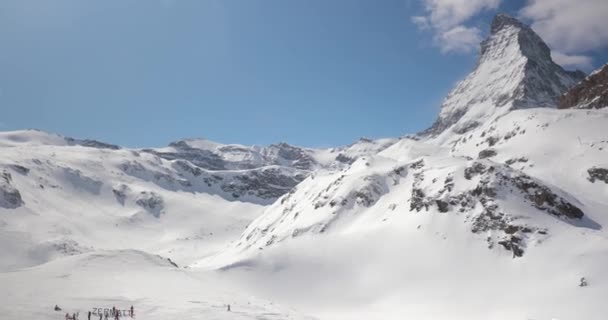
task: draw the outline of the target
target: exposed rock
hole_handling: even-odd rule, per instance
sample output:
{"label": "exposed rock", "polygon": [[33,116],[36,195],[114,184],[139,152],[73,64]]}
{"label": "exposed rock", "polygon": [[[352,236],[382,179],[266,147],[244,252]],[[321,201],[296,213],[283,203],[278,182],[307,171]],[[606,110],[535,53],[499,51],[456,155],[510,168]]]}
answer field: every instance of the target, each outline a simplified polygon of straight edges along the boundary
{"label": "exposed rock", "polygon": [[529,160],[525,157],[521,157],[517,158],[512,158],[505,161],[505,164],[510,165],[512,165],[519,162],[520,163],[527,163],[528,161]]}
{"label": "exposed rock", "polygon": [[66,137],[65,139],[68,144],[71,145],[75,145],[94,148],[102,149],[106,149],[117,150],[121,149],[119,146],[94,140],[86,139],[83,140]]}
{"label": "exposed rock", "polygon": [[524,253],[524,249],[520,246],[521,240],[520,238],[513,236],[512,237],[506,240],[502,240],[497,243],[501,245],[507,250],[512,251],[514,259],[516,257],[522,257]]}
{"label": "exposed rock", "polygon": [[464,175],[467,180],[470,180],[475,176],[482,173],[485,173],[487,168],[483,163],[479,162],[474,162],[472,166],[467,167],[464,171]]}
{"label": "exposed rock", "polygon": [[20,192],[12,184],[12,175],[8,172],[4,171],[0,177],[0,207],[8,209],[14,209],[19,207],[24,204]]}
{"label": "exposed rock", "polygon": [[[280,160],[289,162],[288,166],[293,168],[305,170],[312,170],[316,162],[313,158],[309,155],[301,148],[292,146],[286,143],[280,143],[278,144],[269,146],[268,149],[276,149],[276,154]],[[281,164],[278,162],[273,162],[273,164]]]}
{"label": "exposed rock", "polygon": [[520,174],[513,177],[505,175],[500,176],[503,178],[513,182],[516,187],[524,193],[526,199],[530,200],[537,209],[544,210],[553,215],[560,217],[566,217],[572,219],[581,219],[584,215],[582,210],[556,194],[548,187],[540,184],[532,178],[524,174]]}
{"label": "exposed rock", "polygon": [[345,155],[341,153],[336,156],[336,161],[347,164],[349,164],[349,165],[355,162],[356,160],[356,158],[352,158]]}
{"label": "exposed rock", "polygon": [[131,191],[130,190],[130,188],[126,185],[122,184],[112,190],[115,197],[118,202],[122,205],[124,205],[127,197],[127,192]]}
{"label": "exposed rock", "polygon": [[26,167],[19,165],[15,164],[11,164],[13,165],[8,166],[15,171],[23,175],[27,175],[30,171],[30,169]]}
{"label": "exposed rock", "polygon": [[203,174],[203,170],[200,168],[193,165],[189,162],[184,160],[177,160],[173,162],[173,166],[179,170],[187,172],[192,175],[196,177],[197,177]]}
{"label": "exposed rock", "polygon": [[493,146],[500,140],[499,137],[494,136],[491,136],[487,138],[486,137],[486,141],[491,148]]}
{"label": "exposed rock", "polygon": [[449,211],[449,203],[445,201],[441,200],[437,199],[439,200],[435,200],[435,202],[437,206],[439,211],[444,213]]}
{"label": "exposed rock", "polygon": [[588,170],[589,177],[588,180],[594,183],[595,183],[596,180],[599,180],[607,184],[608,184],[608,169],[594,167],[589,169]]}
{"label": "exposed rock", "polygon": [[598,109],[608,107],[608,63],[600,69],[590,75],[578,84],[570,89],[565,94],[561,96],[559,103],[558,108],[563,109],[569,108],[584,109]]}
{"label": "exposed rock", "polygon": [[75,189],[79,190],[83,190],[93,194],[99,194],[103,183],[100,181],[86,175],[78,169],[66,168],[62,168],[65,176]]}
{"label": "exposed rock", "polygon": [[478,159],[483,159],[493,157],[497,155],[497,152],[493,149],[486,149],[481,151],[480,151],[478,155]]}
{"label": "exposed rock", "polygon": [[148,212],[157,218],[164,212],[164,202],[163,198],[159,195],[153,192],[141,192],[136,201],[136,204],[143,208]]}
{"label": "exposed rock", "polygon": [[148,152],[168,160],[186,160],[199,167],[210,170],[226,170],[226,163],[220,156],[208,150],[204,150],[192,147],[184,141],[170,143],[170,146],[175,148],[176,152],[162,152],[151,149],[145,149],[141,151]]}
{"label": "exposed rock", "polygon": [[221,189],[226,192],[232,193],[235,198],[245,195],[250,195],[265,199],[275,199],[290,191],[293,187],[306,178],[306,176],[302,174],[291,175],[285,174],[280,168],[267,168],[269,169],[251,171],[241,175],[234,176],[232,180],[226,182],[221,185]]}

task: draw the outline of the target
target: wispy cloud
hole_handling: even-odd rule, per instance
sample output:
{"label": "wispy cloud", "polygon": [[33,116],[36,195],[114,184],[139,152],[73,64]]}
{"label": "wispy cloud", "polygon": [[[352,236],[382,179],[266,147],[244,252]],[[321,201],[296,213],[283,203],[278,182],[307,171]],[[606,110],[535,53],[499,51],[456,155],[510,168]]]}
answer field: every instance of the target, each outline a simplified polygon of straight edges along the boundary
{"label": "wispy cloud", "polygon": [[421,16],[415,16],[411,17],[413,23],[421,30],[434,32],[434,43],[438,46],[443,53],[458,52],[470,52],[476,48],[481,40],[481,31],[476,27],[466,26],[467,21],[481,12],[488,10],[493,10],[497,9],[502,0],[423,0],[426,14]]}
{"label": "wispy cloud", "polygon": [[584,53],[596,49],[608,47],[608,28],[606,22],[608,15],[608,0],[528,0],[521,12],[522,17],[532,20],[531,26],[554,50],[559,51],[553,55],[557,62],[565,66],[591,67],[592,59]]}
{"label": "wispy cloud", "polygon": [[558,64],[562,65],[564,67],[570,67],[588,70],[593,67],[593,62],[591,57],[583,55],[570,55],[562,53],[557,51],[553,51],[552,56],[553,60]]}

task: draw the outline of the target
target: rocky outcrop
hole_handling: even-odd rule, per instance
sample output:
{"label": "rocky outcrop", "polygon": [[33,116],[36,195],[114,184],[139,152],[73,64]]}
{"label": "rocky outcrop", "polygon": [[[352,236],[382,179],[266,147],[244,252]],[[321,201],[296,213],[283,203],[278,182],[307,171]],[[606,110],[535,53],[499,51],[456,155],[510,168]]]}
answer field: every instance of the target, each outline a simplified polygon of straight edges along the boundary
{"label": "rocky outcrop", "polygon": [[117,150],[121,149],[119,146],[111,144],[89,139],[77,139],[69,137],[64,138],[68,144],[68,145],[79,146],[94,148],[100,149],[104,149]]}
{"label": "rocky outcrop", "polygon": [[558,108],[563,109],[571,108],[582,109],[598,109],[608,107],[608,63],[600,69],[590,75],[578,84],[566,92],[560,99]]}
{"label": "rocky outcrop", "polygon": [[135,203],[157,218],[164,212],[165,206],[163,198],[155,192],[144,192],[146,191],[140,193]]}
{"label": "rocky outcrop", "polygon": [[248,195],[257,197],[263,199],[275,199],[290,191],[293,187],[306,178],[306,175],[302,174],[289,175],[279,168],[266,168],[268,169],[255,170],[249,171],[243,174],[232,176],[227,179],[213,179],[220,182],[220,188],[224,191],[232,195],[233,198],[239,198]]}
{"label": "rocky outcrop", "polygon": [[20,192],[12,184],[12,175],[8,172],[4,171],[0,176],[0,207],[8,209],[14,209],[19,207],[24,204]]}
{"label": "rocky outcrop", "polygon": [[480,151],[477,158],[482,159],[493,157],[497,155],[497,152],[493,149],[485,149],[481,151]]}
{"label": "rocky outcrop", "polygon": [[588,171],[587,171],[589,175],[588,180],[593,183],[594,183],[598,180],[608,184],[608,169],[595,167],[588,169]]}
{"label": "rocky outcrop", "polygon": [[[275,145],[270,145],[268,148],[267,154],[271,164],[276,165],[285,165],[294,168],[304,170],[313,170],[317,162],[301,148],[292,146],[286,143],[280,143]],[[276,152],[276,156],[272,155]]]}
{"label": "rocky outcrop", "polygon": [[25,175],[29,174],[30,170],[30,169],[24,166],[16,164],[13,164],[8,167],[12,169],[21,175]]}
{"label": "rocky outcrop", "polygon": [[223,159],[219,155],[212,152],[212,151],[193,148],[184,141],[170,143],[170,147],[174,147],[175,151],[159,151],[152,149],[145,149],[141,151],[150,153],[167,160],[186,160],[199,167],[210,170],[227,170],[226,165]]}
{"label": "rocky outcrop", "polygon": [[525,202],[539,211],[543,211],[559,218],[579,220],[584,216],[582,210],[541,182],[521,172],[502,165],[484,161],[475,161],[464,169],[464,179],[477,181],[474,187],[456,194],[452,192],[454,185],[453,176],[449,175],[445,178],[444,187],[435,193],[426,193],[420,186],[423,175],[422,171],[416,172],[410,200],[411,210],[420,211],[436,207],[439,212],[457,211],[462,212],[474,212],[476,208],[483,208],[478,214],[472,216],[471,225],[471,231],[477,234],[489,232],[493,235],[487,238],[488,245],[491,249],[497,243],[507,250],[512,251],[514,257],[520,257],[525,253],[526,239],[531,234],[545,235],[547,231],[542,228],[525,224],[518,221],[515,214],[502,208],[498,195],[517,190]]}
{"label": "rocky outcrop", "polygon": [[116,199],[120,204],[124,206],[127,198],[127,193],[130,192],[130,188],[126,185],[122,184],[112,189],[112,191]]}

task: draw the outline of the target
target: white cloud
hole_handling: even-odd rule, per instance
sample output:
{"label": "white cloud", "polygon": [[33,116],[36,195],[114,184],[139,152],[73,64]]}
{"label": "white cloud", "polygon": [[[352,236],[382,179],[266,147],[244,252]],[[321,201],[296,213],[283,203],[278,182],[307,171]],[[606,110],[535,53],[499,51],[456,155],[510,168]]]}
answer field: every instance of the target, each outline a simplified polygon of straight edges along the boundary
{"label": "white cloud", "polygon": [[458,26],[444,32],[439,33],[436,37],[441,45],[440,48],[443,53],[454,52],[468,53],[478,46],[482,39],[481,38],[480,30],[477,28],[468,28],[459,24]]}
{"label": "white cloud", "polygon": [[562,59],[563,63],[574,65],[584,65],[591,62],[579,54],[595,49],[608,47],[608,0],[529,0],[521,11],[522,16],[531,20],[531,26],[552,48],[567,55],[563,56],[556,55],[556,60]]}
{"label": "white cloud", "polygon": [[563,49],[571,51],[582,51],[608,45],[608,25],[606,20],[608,17],[608,1],[604,0],[529,0],[527,5],[521,10],[522,16],[532,20],[532,27],[550,44]]}
{"label": "white cloud", "polygon": [[570,67],[588,70],[592,68],[593,66],[591,57],[583,55],[570,55],[562,53],[557,51],[553,51],[551,55],[553,59],[556,63],[561,65],[564,67]]}
{"label": "white cloud", "polygon": [[479,29],[475,27],[468,27],[464,25],[470,18],[485,10],[493,10],[497,8],[502,0],[423,0],[426,13],[426,16],[416,16],[412,17],[412,22],[421,30],[431,30],[435,33],[434,40],[443,53],[454,52],[469,52],[475,49],[478,45],[481,38]]}
{"label": "white cloud", "polygon": [[430,22],[428,18],[424,16],[414,16],[412,17],[411,18],[412,22],[421,30],[427,30],[431,28]]}
{"label": "white cloud", "polygon": [[484,10],[495,9],[499,6],[501,0],[424,0],[426,11],[428,12],[431,23],[439,29],[449,29],[461,24],[475,15]]}

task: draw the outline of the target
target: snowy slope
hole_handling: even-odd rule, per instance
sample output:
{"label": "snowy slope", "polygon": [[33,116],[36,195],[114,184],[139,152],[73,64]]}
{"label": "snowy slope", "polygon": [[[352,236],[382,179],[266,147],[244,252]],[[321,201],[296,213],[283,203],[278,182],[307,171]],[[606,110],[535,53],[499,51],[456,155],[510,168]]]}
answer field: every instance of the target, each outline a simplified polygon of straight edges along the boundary
{"label": "snowy slope", "polygon": [[[347,147],[331,149],[305,149],[282,144],[263,148],[220,144],[202,140],[187,140],[175,143],[166,148],[137,150],[122,148],[97,141],[75,139],[33,130],[0,133],[0,149],[3,155],[0,161],[0,239],[9,245],[0,247],[0,267],[10,269],[42,263],[59,256],[76,254],[101,249],[136,249],[167,255],[183,263],[199,258],[218,248],[225,241],[237,236],[247,223],[260,214],[264,206],[285,193],[311,173],[312,168],[298,168],[302,161],[308,161],[317,170],[338,170],[364,153],[372,153],[393,143],[398,139],[363,140]],[[220,167],[213,167],[211,160],[218,160]]]}
{"label": "snowy slope", "polygon": [[602,269],[608,259],[608,214],[608,132],[608,110],[559,110],[555,108],[558,97],[581,78],[580,74],[568,73],[552,62],[548,48],[532,30],[510,17],[502,15],[493,20],[491,37],[483,42],[479,65],[446,99],[437,123],[422,135],[402,139],[379,152],[361,157],[340,172],[319,172],[309,177],[265,210],[241,235],[221,252],[199,261],[192,266],[207,269],[218,269],[275,299],[302,308],[327,319],[604,319],[608,311],[602,301],[608,291],[608,281]]}
{"label": "snowy slope", "polygon": [[[94,312],[91,319],[99,319],[98,310],[117,308],[121,310],[127,310],[133,305],[136,319],[265,319],[269,320],[290,319],[314,319],[302,315],[296,311],[245,293],[228,282],[223,281],[216,275],[192,272],[174,267],[170,262],[163,258],[140,251],[130,250],[101,251],[65,258],[40,266],[7,273],[0,273],[0,293],[4,301],[0,306],[0,313],[5,320],[28,319],[64,319],[66,313],[72,314],[79,313],[79,319],[87,319],[87,312]],[[59,306],[63,310],[53,311],[55,305]],[[226,311],[229,304],[232,311]]]}
{"label": "snowy slope", "polygon": [[[72,139],[35,131],[0,133],[0,284],[0,294],[7,300],[0,313],[9,318],[60,318],[49,310],[56,304],[81,313],[97,305],[135,305],[144,318],[225,319],[305,319],[300,313],[279,305],[288,305],[320,319],[505,319],[567,319],[606,320],[608,283],[604,268],[608,262],[608,109],[582,110],[578,104],[567,110],[555,109],[558,98],[583,77],[580,73],[567,72],[552,62],[548,47],[530,28],[510,17],[501,14],[494,19],[490,36],[483,44],[478,65],[446,98],[436,124],[422,134],[398,139],[362,139],[348,146],[328,149],[299,148],[283,143],[266,147],[221,144],[202,139],[179,140],[165,148],[133,150],[91,140]],[[235,306],[229,314],[226,303]]]}

